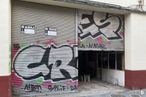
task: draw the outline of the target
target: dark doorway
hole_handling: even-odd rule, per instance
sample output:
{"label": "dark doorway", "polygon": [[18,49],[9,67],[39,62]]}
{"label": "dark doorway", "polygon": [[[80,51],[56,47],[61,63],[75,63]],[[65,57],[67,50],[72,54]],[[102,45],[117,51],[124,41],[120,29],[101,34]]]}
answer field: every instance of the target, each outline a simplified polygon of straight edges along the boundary
{"label": "dark doorway", "polygon": [[85,81],[94,80],[92,79],[97,80],[102,80],[103,75],[102,74],[103,72],[102,71],[103,69],[110,70],[123,70],[123,60],[121,59],[123,59],[122,55],[123,57],[123,52],[117,51],[79,51],[79,78],[80,81],[85,80]]}
{"label": "dark doorway", "polygon": [[97,68],[98,66],[97,65],[98,61],[97,63],[98,59],[98,55],[96,51],[79,51],[79,80],[82,81],[89,81],[95,79],[93,80],[97,79]]}

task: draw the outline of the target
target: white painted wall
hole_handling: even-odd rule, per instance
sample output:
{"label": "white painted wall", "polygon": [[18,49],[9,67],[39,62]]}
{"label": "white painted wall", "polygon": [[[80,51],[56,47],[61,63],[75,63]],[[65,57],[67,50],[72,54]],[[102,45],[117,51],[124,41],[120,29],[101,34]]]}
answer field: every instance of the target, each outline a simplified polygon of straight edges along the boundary
{"label": "white painted wall", "polygon": [[0,47],[1,45],[0,50],[0,76],[5,76],[10,74],[10,51],[11,53],[10,49],[10,45],[11,41],[10,42],[11,36],[10,32],[11,34],[11,5],[10,1],[12,0],[1,0],[0,5]]}
{"label": "white painted wall", "polygon": [[113,4],[118,5],[125,7],[136,5],[138,4],[138,0],[89,0],[92,1],[96,1],[100,2]]}
{"label": "white painted wall", "polygon": [[106,69],[102,69],[102,80],[113,84],[121,86],[125,86],[125,72],[124,71],[116,70]]}
{"label": "white painted wall", "polygon": [[125,14],[125,69],[130,69],[131,67],[130,63],[131,65],[131,55],[132,57],[131,52],[132,54],[131,49],[131,41],[132,43],[131,38],[132,30],[131,32],[132,28],[131,25],[132,21],[131,18],[131,14],[127,14],[126,16]]}
{"label": "white painted wall", "polygon": [[126,66],[125,66],[127,70],[146,70],[146,26],[145,28],[146,22],[145,23],[146,19],[146,14],[131,13],[131,14],[126,16],[125,23],[126,25],[125,26],[126,32],[125,30],[126,35],[124,36],[126,36],[125,41],[125,62]]}
{"label": "white painted wall", "polygon": [[[139,5],[138,1],[140,0],[88,0],[91,1],[96,1],[104,3],[112,4],[119,5],[123,7],[127,7],[133,9],[137,9],[141,10],[142,9],[138,7],[138,3]],[[142,0],[143,4],[142,10],[143,9],[145,12],[146,10],[146,0]]]}

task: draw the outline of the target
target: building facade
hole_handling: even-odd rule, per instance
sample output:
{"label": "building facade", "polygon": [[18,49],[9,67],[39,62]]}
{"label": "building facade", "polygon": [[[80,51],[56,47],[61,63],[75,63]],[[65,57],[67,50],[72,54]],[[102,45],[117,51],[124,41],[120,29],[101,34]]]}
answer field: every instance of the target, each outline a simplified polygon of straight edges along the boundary
{"label": "building facade", "polygon": [[56,1],[50,0],[51,1],[29,0],[3,0],[2,9],[0,13],[4,13],[1,15],[1,19],[4,23],[1,27],[3,33],[1,36],[2,48],[0,52],[2,53],[1,58],[2,63],[0,73],[0,86],[5,87],[0,89],[0,97],[11,97],[13,94],[19,96],[27,96],[42,95],[58,93],[63,93],[76,92],[78,89],[80,80],[98,79],[104,81],[131,89],[139,89],[146,88],[146,76],[145,45],[145,35],[144,31],[146,30],[144,26],[145,14],[144,7],[139,7],[135,1],[128,5],[124,4],[120,5],[105,0],[101,2],[97,1],[87,1],[79,0],[75,1],[71,0]]}

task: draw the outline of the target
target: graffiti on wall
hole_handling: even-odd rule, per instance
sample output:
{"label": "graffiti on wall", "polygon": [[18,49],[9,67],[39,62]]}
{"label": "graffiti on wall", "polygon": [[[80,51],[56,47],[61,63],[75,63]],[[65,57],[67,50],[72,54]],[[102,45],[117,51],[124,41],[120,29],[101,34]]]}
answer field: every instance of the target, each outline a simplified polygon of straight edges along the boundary
{"label": "graffiti on wall", "polygon": [[[72,91],[76,89],[77,89],[78,85],[77,83],[78,73],[77,61],[77,57],[75,53],[77,46],[78,45],[71,45],[73,46],[67,45],[56,46],[55,44],[52,44],[46,47],[46,48],[40,45],[30,45],[18,51],[14,58],[13,65],[13,73],[12,75],[13,85],[15,89],[16,90],[20,88],[24,90],[22,91],[29,92],[42,92],[45,90],[44,89],[50,92],[54,91],[66,91],[68,90]],[[70,80],[70,84],[75,81],[75,84],[71,85],[67,85],[66,82]],[[60,83],[59,85],[57,84]]]}
{"label": "graffiti on wall", "polygon": [[33,91],[37,92],[41,92],[42,88],[41,85],[36,85],[38,84],[34,85],[36,84],[26,84],[24,88],[24,90],[30,92],[35,92]]}
{"label": "graffiti on wall", "polygon": [[40,78],[33,80],[29,80],[29,81],[22,79],[13,72],[12,75],[12,84],[13,88],[12,86],[13,94],[16,95],[27,95],[29,96],[36,95],[36,93],[41,93],[43,95],[54,93],[67,92],[73,92],[77,90],[78,86],[78,80],[68,79],[67,80],[55,81],[50,80],[44,81],[44,80]]}
{"label": "graffiti on wall", "polygon": [[[82,9],[79,13],[79,21],[78,30],[78,34],[80,41],[81,46],[79,47],[81,48],[85,46],[85,48],[89,48],[91,44],[92,45],[99,45],[94,48],[110,48],[110,45],[115,46],[112,44],[122,43],[120,42],[123,41],[123,18],[121,16],[107,13],[99,13],[92,11],[94,12],[88,11],[82,11]],[[116,43],[115,42],[116,40]],[[116,50],[116,47],[115,48]]]}
{"label": "graffiti on wall", "polygon": [[[98,20],[94,19],[96,15],[95,12],[92,12],[92,14],[82,14],[82,18],[81,16],[82,20],[80,21],[79,28],[80,31],[79,36],[82,40],[83,39],[90,36],[93,38],[95,38],[101,35],[105,36],[107,39],[112,40],[117,39],[121,39],[121,37],[118,32],[119,32],[122,26],[122,21],[120,17],[115,15],[113,15],[106,13],[102,18],[98,18]],[[115,23],[116,21],[116,26],[113,22],[113,19]],[[108,34],[106,31],[108,30]],[[111,28],[113,29],[108,29],[110,28]]]}
{"label": "graffiti on wall", "polygon": [[[49,46],[51,47],[44,48],[41,46],[35,45],[31,45],[21,50],[17,55],[14,61],[14,69],[17,74],[18,75],[24,79],[27,80],[35,79],[36,78],[43,77],[45,81],[51,79],[57,81],[68,79],[76,79],[77,77],[74,73],[74,71],[77,71],[77,67],[72,64],[77,64],[75,63],[77,59],[77,58],[74,57],[74,53],[73,48],[67,45],[62,45],[64,46],[57,47],[53,45]],[[58,74],[55,73],[57,72]],[[24,62],[26,63],[23,63]]]}

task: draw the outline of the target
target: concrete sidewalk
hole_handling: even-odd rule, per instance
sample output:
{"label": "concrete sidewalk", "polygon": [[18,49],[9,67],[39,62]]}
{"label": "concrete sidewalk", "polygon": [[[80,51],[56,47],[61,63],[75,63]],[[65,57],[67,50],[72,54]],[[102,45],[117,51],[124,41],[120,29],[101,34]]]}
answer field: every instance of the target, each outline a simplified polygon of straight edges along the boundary
{"label": "concrete sidewalk", "polygon": [[117,93],[109,93],[101,95],[87,96],[83,96],[86,97],[146,97],[146,89],[142,89],[144,90],[131,90],[123,92]]}
{"label": "concrete sidewalk", "polygon": [[98,91],[97,94],[93,95],[92,93],[88,94],[88,96],[76,95],[75,93],[71,94],[66,94],[54,95],[40,96],[38,97],[146,97],[146,89],[142,90],[129,90],[121,92],[110,93],[102,94],[98,94]]}
{"label": "concrete sidewalk", "polygon": [[[43,96],[44,95],[35,96],[31,96],[34,97],[93,97],[91,96],[95,97],[99,95],[114,93],[117,93],[126,91],[128,90],[124,88],[119,86],[115,85],[100,81],[92,81],[88,82],[83,82],[79,83],[79,87],[78,92],[74,93],[70,93],[62,94],[64,93],[58,94],[50,94]],[[24,96],[27,97],[31,97],[29,96]]]}
{"label": "concrete sidewalk", "polygon": [[[89,82],[83,83],[85,82],[80,83],[79,89],[78,92],[74,93],[70,93],[62,94],[64,93],[58,94],[48,94],[44,95],[30,96],[20,96],[23,97],[146,97],[146,89],[144,90],[145,89],[141,90],[129,90],[122,87],[116,86],[118,85],[113,85],[105,82],[97,81],[93,81],[91,82],[87,83]],[[14,97],[16,97],[15,95]]]}

